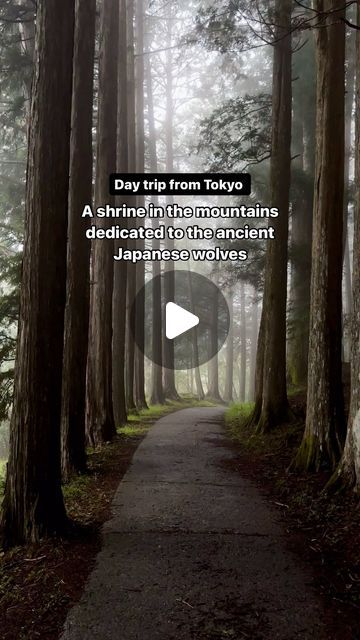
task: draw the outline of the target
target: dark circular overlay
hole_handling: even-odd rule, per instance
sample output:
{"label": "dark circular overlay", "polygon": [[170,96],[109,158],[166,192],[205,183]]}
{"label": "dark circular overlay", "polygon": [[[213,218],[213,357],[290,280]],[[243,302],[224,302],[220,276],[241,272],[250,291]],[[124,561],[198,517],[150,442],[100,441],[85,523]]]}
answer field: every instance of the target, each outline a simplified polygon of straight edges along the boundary
{"label": "dark circular overlay", "polygon": [[[230,325],[230,318],[229,309],[225,298],[219,288],[210,279],[192,271],[177,270],[165,272],[148,281],[137,295],[132,310],[132,327],[136,327],[136,308],[145,305],[145,341],[139,341],[136,328],[133,332],[138,346],[145,356],[158,365],[168,366],[169,362],[167,354],[173,350],[174,355],[172,368],[176,370],[186,370],[204,364],[210,360],[220,351],[226,340]],[[189,312],[199,317],[199,325],[170,341],[165,336],[166,306],[168,302],[173,302]],[[153,301],[161,294],[161,322],[153,315]],[[162,349],[154,347],[154,334],[157,339],[161,339]],[[152,330],[155,321],[155,331]],[[156,334],[156,330],[162,335]]]}

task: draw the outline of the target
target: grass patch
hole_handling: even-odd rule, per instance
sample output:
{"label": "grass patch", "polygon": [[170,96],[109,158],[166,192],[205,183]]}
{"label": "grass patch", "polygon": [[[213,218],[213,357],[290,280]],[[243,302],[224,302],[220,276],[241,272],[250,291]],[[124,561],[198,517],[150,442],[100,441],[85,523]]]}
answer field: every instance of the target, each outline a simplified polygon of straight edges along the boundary
{"label": "grass patch", "polygon": [[6,470],[7,466],[7,460],[1,459],[0,462],[0,497],[3,496],[5,489]]}
{"label": "grass patch", "polygon": [[71,482],[63,486],[63,493],[65,501],[77,500],[85,495],[86,495],[91,480],[90,476],[86,475],[81,475],[73,478]]}
{"label": "grass patch", "polygon": [[230,406],[226,412],[225,417],[225,421],[228,426],[234,426],[234,428],[242,423],[249,417],[255,406],[251,401],[247,403],[235,403]]}
{"label": "grass patch", "polygon": [[153,405],[146,409],[129,414],[127,424],[121,427],[118,427],[117,432],[122,438],[127,439],[135,438],[145,436],[153,424],[155,422],[165,416],[183,409],[201,407],[211,407],[216,406],[211,402],[206,400],[200,401],[190,396],[186,396],[178,401],[168,401],[163,405]]}
{"label": "grass patch", "polygon": [[291,425],[287,424],[281,425],[269,433],[263,434],[256,433],[254,428],[247,427],[247,420],[250,416],[254,408],[254,403],[237,403],[230,406],[225,415],[225,424],[230,438],[240,445],[244,452],[256,452],[260,454],[267,454],[271,456],[285,447],[290,447],[299,442],[303,429],[303,425],[301,421],[295,423]]}
{"label": "grass patch", "polygon": [[[209,401],[199,401],[195,398],[190,396],[184,396],[178,401],[168,401],[163,405],[153,405],[146,409],[135,413],[129,414],[127,424],[117,429],[117,433],[123,440],[127,441],[136,440],[145,436],[153,424],[162,417],[179,410],[195,407],[211,407],[215,405]],[[89,484],[89,477],[86,475],[75,477],[72,481],[63,487],[64,498],[71,501],[72,499],[76,500],[85,495]],[[2,498],[5,488],[5,484],[7,460],[0,458],[0,498]],[[91,448],[87,452],[88,456],[90,469],[92,468],[91,459],[95,452]]]}

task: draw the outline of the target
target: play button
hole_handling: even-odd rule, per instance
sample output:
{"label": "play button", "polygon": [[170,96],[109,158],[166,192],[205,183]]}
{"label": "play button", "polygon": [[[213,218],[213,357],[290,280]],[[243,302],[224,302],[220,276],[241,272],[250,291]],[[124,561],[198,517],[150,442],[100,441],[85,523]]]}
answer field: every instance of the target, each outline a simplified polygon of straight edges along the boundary
{"label": "play button", "polygon": [[[230,324],[230,316],[227,303],[220,289],[211,279],[192,271],[177,270],[167,271],[149,280],[139,292],[132,307],[131,324],[137,344],[148,359],[160,366],[167,366],[169,349],[173,353],[171,368],[178,370],[192,369],[202,365],[211,360],[220,350],[226,341]],[[145,340],[140,343],[134,330],[136,323],[136,309],[145,306]]]}
{"label": "play button", "polygon": [[199,324],[199,317],[185,310],[185,309],[174,303],[171,302],[166,304],[166,335],[167,339],[172,340],[187,332]]}

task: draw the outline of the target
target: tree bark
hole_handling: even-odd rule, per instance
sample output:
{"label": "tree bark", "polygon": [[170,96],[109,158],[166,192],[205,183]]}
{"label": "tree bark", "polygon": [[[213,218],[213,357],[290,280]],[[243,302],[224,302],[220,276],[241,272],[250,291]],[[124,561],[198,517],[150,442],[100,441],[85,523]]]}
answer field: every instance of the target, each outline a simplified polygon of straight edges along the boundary
{"label": "tree bark", "polygon": [[[171,48],[172,44],[172,12],[170,2],[167,6],[167,37],[166,44],[167,48],[166,55],[166,173],[173,173],[174,169],[173,146],[173,79],[172,52]],[[164,337],[164,389],[165,397],[172,400],[178,400],[179,396],[176,389],[174,363],[174,342]],[[165,280],[165,298],[166,302],[173,302],[175,298],[175,266],[173,262],[167,262],[167,268],[168,274]],[[171,251],[174,249],[175,241],[167,239],[167,249]],[[169,205],[173,203],[172,195],[167,197],[167,204]]]}
{"label": "tree bark", "polygon": [[[152,268],[153,286],[152,295],[152,349],[153,357],[151,377],[151,387],[150,402],[155,405],[164,403],[164,395],[162,377],[163,372],[162,367],[162,296],[161,269],[161,262],[157,261],[152,261]],[[150,171],[152,173],[158,173],[157,148],[153,98],[152,83],[151,62],[150,55],[146,55],[146,75],[147,97],[149,136],[148,142]],[[160,240],[154,239],[152,245],[154,250],[160,249]],[[159,219],[153,218],[153,228],[156,229],[159,225]],[[159,205],[158,196],[153,196],[153,203],[155,207]]]}
{"label": "tree bark", "polygon": [[[356,30],[351,28],[349,31],[348,37],[345,41],[346,66],[345,79],[345,127],[344,176],[343,231],[343,253],[345,261],[346,241],[348,234],[348,211],[350,195],[350,165],[352,157],[352,131],[354,98],[355,88],[356,58]],[[353,5],[348,10],[350,19],[354,21]]]}
{"label": "tree bark", "polygon": [[255,382],[256,362],[257,344],[258,340],[259,322],[259,304],[257,298],[257,293],[254,289],[254,298],[252,304],[252,323],[251,340],[250,363],[249,375],[248,398],[249,402],[253,402],[255,398]]}
{"label": "tree bark", "polygon": [[[113,439],[116,434],[112,398],[112,331],[113,311],[112,307],[114,266],[114,246],[112,242],[96,239],[93,244],[92,265],[91,301],[87,382],[87,431],[89,443],[95,447]],[[104,0],[101,9],[98,119],[95,200],[98,207],[106,202],[114,203],[114,199],[109,196],[109,175],[113,172],[116,165],[117,141],[117,73],[119,22],[119,4],[117,0]],[[106,219],[100,219],[99,226],[106,227]]]}
{"label": "tree bark", "polygon": [[[345,487],[354,488],[358,493],[360,486],[360,387],[359,383],[360,375],[360,72],[360,32],[357,30],[356,41],[356,64],[357,74],[356,78],[355,141],[355,181],[356,189],[354,218],[354,247],[353,270],[353,302],[352,325],[351,372],[351,385],[350,406],[347,436],[344,450],[341,461],[331,481],[339,487]],[[357,24],[360,24],[360,0],[357,5]]]}
{"label": "tree bark", "polygon": [[234,324],[233,320],[234,310],[234,295],[233,290],[230,290],[228,294],[227,299],[230,315],[230,324],[228,336],[227,340],[226,353],[226,362],[224,398],[225,402],[230,403],[233,401],[234,365]]}
{"label": "tree bark", "polygon": [[219,362],[217,350],[218,344],[218,329],[217,331],[219,302],[218,295],[214,295],[212,307],[211,311],[212,317],[211,325],[209,331],[209,353],[216,353],[216,355],[211,358],[208,363],[208,388],[206,396],[209,399],[216,402],[223,402],[220,394],[219,385]]}
{"label": "tree bark", "polygon": [[293,258],[292,265],[290,301],[291,324],[288,357],[289,372],[292,384],[296,387],[305,387],[307,382],[309,338],[310,285],[311,279],[312,226],[313,193],[307,191],[299,202],[293,203],[291,236]]}
{"label": "tree bark", "polygon": [[261,316],[258,339],[257,342],[256,363],[255,370],[255,380],[254,384],[255,392],[254,396],[255,404],[254,409],[245,424],[249,427],[254,427],[258,424],[261,413],[263,393],[263,383],[264,377],[263,373],[264,367],[265,341],[265,323],[264,300],[263,301],[263,306]]}
{"label": "tree bark", "polygon": [[293,191],[291,223],[291,277],[289,315],[288,369],[292,386],[306,388],[307,378],[309,335],[311,264],[312,240],[313,190],[315,167],[315,137],[316,103],[315,44],[313,33],[303,35],[303,41],[293,60],[293,75],[297,78],[293,83],[292,172],[292,187]]}
{"label": "tree bark", "polygon": [[246,398],[246,389],[247,367],[247,353],[246,342],[247,338],[246,333],[246,323],[245,288],[245,284],[243,280],[240,283],[240,387],[239,392],[240,402],[245,402]]}
{"label": "tree bark", "polygon": [[[137,173],[144,173],[145,169],[144,113],[144,13],[143,0],[136,0],[136,66],[135,70],[136,82],[135,94],[136,100],[136,169]],[[135,403],[138,409],[142,409],[147,408],[145,393],[145,372],[144,368],[145,332],[145,294],[143,289],[145,282],[145,261],[140,261],[136,266],[136,276],[137,304],[135,324],[136,343],[135,348],[135,392],[136,398]],[[145,244],[144,240],[139,240],[136,247],[140,250],[144,250]],[[145,199],[142,195],[138,200],[138,206],[145,206]]]}
{"label": "tree bark", "polygon": [[291,246],[292,250],[290,300],[289,311],[290,323],[288,353],[288,370],[293,386],[305,388],[307,383],[309,336],[310,297],[313,205],[314,193],[313,189],[315,168],[315,122],[316,118],[315,91],[315,55],[314,40],[311,33],[309,40],[294,57],[295,74],[299,76],[294,86],[293,106],[292,165],[292,182],[295,195],[292,202],[291,231]]}
{"label": "tree bark", "polygon": [[[192,365],[194,370],[195,376],[196,393],[199,401],[203,400],[205,397],[201,376],[199,364],[199,360],[198,337],[197,328],[195,327],[192,333]],[[195,307],[191,273],[189,268],[188,270],[189,297],[191,313],[195,313]]]}
{"label": "tree bark", "polygon": [[3,520],[5,543],[10,545],[27,541],[37,541],[42,537],[62,530],[66,522],[66,517],[61,488],[60,431],[64,316],[66,292],[66,260],[72,73],[74,22],[74,2],[66,0],[60,4],[54,0],[39,0],[37,7],[37,21],[35,67],[32,96],[27,175],[25,234],[13,411],[10,432],[10,449],[3,509]]}
{"label": "tree bark", "polygon": [[275,9],[276,28],[274,50],[273,77],[272,153],[271,160],[271,205],[279,207],[280,215],[274,222],[276,238],[268,244],[266,264],[264,301],[263,315],[265,313],[265,341],[262,408],[258,426],[258,431],[266,431],[276,426],[288,418],[288,404],[286,384],[286,318],[287,284],[288,229],[291,152],[291,124],[292,90],[291,65],[292,56],[291,47],[291,0],[276,0]]}
{"label": "tree bark", "polygon": [[[136,173],[136,134],[135,111],[135,80],[134,57],[134,0],[127,0],[127,68],[128,126],[128,167],[129,173]],[[134,264],[129,264],[127,270],[127,299],[126,312],[127,316],[126,333],[126,405],[129,412],[136,410],[136,406],[134,393],[135,375],[135,323],[136,313],[134,308],[136,295],[136,268]],[[136,245],[132,240],[128,242],[129,249],[134,250]],[[133,197],[133,206],[137,200]]]}
{"label": "tree bark", "polygon": [[[127,273],[127,265],[125,261],[119,261],[114,266],[113,316],[113,399],[114,416],[116,427],[125,424],[127,420],[125,385],[125,355],[126,321]],[[128,169],[128,125],[127,92],[127,42],[126,19],[126,0],[120,0],[119,11],[119,53],[118,76],[118,133],[117,156],[117,168],[119,173],[126,173]],[[125,249],[128,245],[124,240],[120,245]],[[126,228],[128,223],[125,219],[122,224]],[[120,204],[124,202],[128,204],[127,200],[123,199]]]}
{"label": "tree bark", "polygon": [[[349,317],[352,311],[352,294],[349,239],[349,213],[348,213],[350,197],[350,165],[352,158],[352,120],[355,85],[355,70],[356,56],[355,51],[356,33],[354,29],[351,29],[347,39],[346,56],[347,60],[346,79],[345,112],[345,160],[344,183],[344,207],[343,211],[344,217],[343,240],[343,283],[344,287],[343,324],[343,346],[344,362],[350,362],[350,346],[349,333],[347,329],[345,316]],[[353,6],[349,8],[350,19],[354,22]]]}
{"label": "tree bark", "polygon": [[344,180],[344,96],[345,64],[345,15],[344,4],[339,0],[317,0],[315,8],[319,11],[319,23],[316,35],[317,65],[317,136],[314,212],[310,326],[309,367],[306,427],[302,443],[295,461],[296,467],[311,470],[319,470],[324,463],[333,469],[339,458],[344,440],[344,412],[341,374],[342,264],[343,212]]}
{"label": "tree bark", "polygon": [[73,72],[72,118],[71,129],[70,153],[69,214],[67,260],[67,295],[65,315],[63,377],[62,398],[62,470],[63,478],[66,482],[73,473],[83,473],[86,468],[85,433],[86,399],[86,371],[88,347],[89,309],[90,286],[89,281],[90,257],[90,244],[85,235],[84,222],[81,217],[81,212],[84,206],[92,202],[92,181],[93,161],[92,138],[94,58],[96,6],[95,0],[75,0],[75,30]]}

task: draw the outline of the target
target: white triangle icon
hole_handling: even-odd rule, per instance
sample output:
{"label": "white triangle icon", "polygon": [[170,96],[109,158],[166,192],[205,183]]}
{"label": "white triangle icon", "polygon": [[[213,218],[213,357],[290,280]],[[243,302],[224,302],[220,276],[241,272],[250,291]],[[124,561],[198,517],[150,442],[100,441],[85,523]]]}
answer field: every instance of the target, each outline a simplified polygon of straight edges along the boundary
{"label": "white triangle icon", "polygon": [[199,317],[187,311],[183,308],[174,303],[171,302],[166,304],[166,337],[171,340],[185,333],[191,329],[199,325]]}

